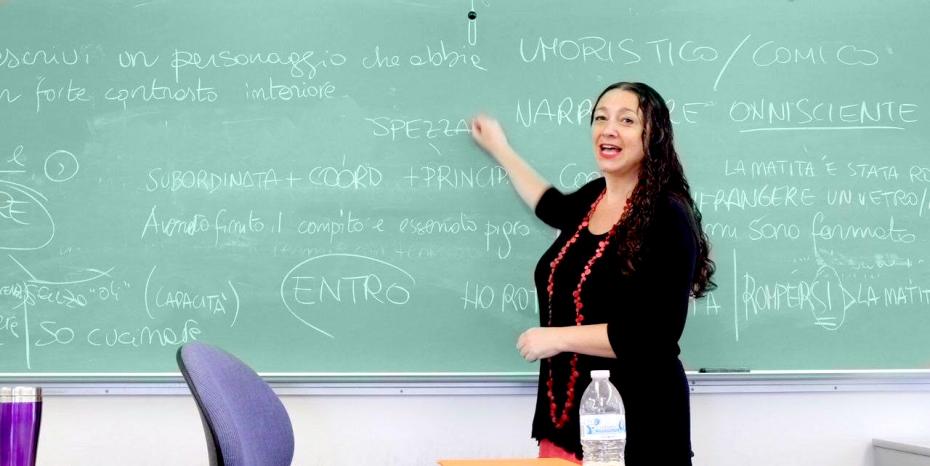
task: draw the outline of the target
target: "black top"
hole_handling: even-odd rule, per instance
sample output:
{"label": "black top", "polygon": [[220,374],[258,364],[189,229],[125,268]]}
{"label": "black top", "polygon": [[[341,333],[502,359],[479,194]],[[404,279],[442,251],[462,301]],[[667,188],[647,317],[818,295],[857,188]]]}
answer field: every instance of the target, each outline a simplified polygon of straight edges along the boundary
{"label": "black top", "polygon": [[[582,394],[589,383],[591,370],[609,369],[611,381],[619,390],[625,406],[627,426],[626,465],[631,466],[649,464],[690,465],[689,387],[680,361],[678,341],[685,325],[697,251],[696,227],[688,208],[681,200],[668,196],[657,204],[655,216],[641,247],[644,259],[633,274],[623,277],[617,252],[623,232],[619,231],[595,265],[582,289],[584,324],[607,323],[608,338],[617,359],[579,355],[575,402],[568,422],[557,430],[551,420],[546,384],[551,363],[554,377],[554,391],[559,417],[564,406],[571,353],[564,353],[541,361],[537,399],[532,435],[538,440],[547,439],[581,458],[578,411]],[[534,276],[538,294],[541,326],[548,326],[549,310],[547,286],[551,263],[566,242],[573,236],[595,200],[605,188],[604,178],[598,178],[567,196],[552,187],[544,193],[536,208],[536,215],[547,224],[560,230],[559,236],[538,262]],[[586,263],[606,235],[595,235],[585,228],[563,258],[554,276],[553,326],[575,325],[575,309],[572,296]]]}

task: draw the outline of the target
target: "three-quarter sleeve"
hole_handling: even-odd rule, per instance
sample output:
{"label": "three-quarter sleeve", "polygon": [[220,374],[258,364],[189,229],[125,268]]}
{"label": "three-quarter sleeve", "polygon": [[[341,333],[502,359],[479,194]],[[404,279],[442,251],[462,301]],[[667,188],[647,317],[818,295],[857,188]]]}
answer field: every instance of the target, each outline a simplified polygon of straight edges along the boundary
{"label": "three-quarter sleeve", "polygon": [[602,177],[588,183],[570,194],[564,194],[555,187],[550,187],[543,194],[535,206],[535,213],[538,218],[551,227],[561,230],[575,229],[590,209],[590,205],[604,188],[605,183]]}
{"label": "three-quarter sleeve", "polygon": [[634,276],[628,294],[619,298],[625,318],[608,320],[608,338],[612,348],[619,359],[643,361],[665,356],[677,356],[679,352],[678,341],[683,331],[687,313],[697,253],[695,223],[687,207],[680,201],[670,199],[666,206],[662,206],[649,236],[644,239],[645,256]]}
{"label": "three-quarter sleeve", "polygon": [[535,208],[535,213],[538,218],[551,227],[559,229],[563,229],[565,222],[565,213],[567,210],[567,196],[551,185],[544,193],[539,200]]}

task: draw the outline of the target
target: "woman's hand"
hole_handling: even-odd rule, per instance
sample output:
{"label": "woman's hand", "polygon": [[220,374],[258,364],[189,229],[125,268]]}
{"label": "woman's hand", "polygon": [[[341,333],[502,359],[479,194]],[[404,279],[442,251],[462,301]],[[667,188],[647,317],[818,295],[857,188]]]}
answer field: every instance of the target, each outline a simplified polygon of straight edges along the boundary
{"label": "woman's hand", "polygon": [[556,355],[562,352],[560,348],[560,328],[548,327],[535,327],[527,330],[522,333],[518,339],[517,344],[517,348],[524,359],[530,362],[534,362],[540,359],[548,358]]}
{"label": "woman's hand", "polygon": [[472,119],[471,124],[471,134],[476,143],[483,149],[492,155],[497,157],[500,152],[509,146],[506,136],[500,124],[496,119],[484,114],[479,114]]}
{"label": "woman's hand", "polygon": [[499,122],[490,116],[481,113],[471,120],[471,134],[477,145],[486,151],[499,164],[504,168],[514,188],[522,199],[531,209],[535,208],[545,191],[549,188],[550,184],[544,179],[525,161],[517,154],[509,144],[505,134]]}

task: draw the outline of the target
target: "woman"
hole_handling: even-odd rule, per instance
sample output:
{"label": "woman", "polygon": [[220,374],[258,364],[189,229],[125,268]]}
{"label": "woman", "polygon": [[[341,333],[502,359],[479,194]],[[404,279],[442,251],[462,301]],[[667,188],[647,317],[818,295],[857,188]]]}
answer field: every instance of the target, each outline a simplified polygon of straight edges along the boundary
{"label": "woman", "polygon": [[510,147],[499,123],[483,114],[472,119],[472,135],[476,142],[505,168],[517,192],[542,220],[561,232],[537,264],[534,276],[539,298],[541,326],[524,331],[516,345],[526,361],[541,360],[538,394],[532,434],[540,443],[540,457],[581,458],[578,406],[592,370],[608,368],[625,404],[627,426],[626,465],[691,465],[689,387],[679,356],[678,341],[685,325],[689,296],[700,297],[713,287],[714,264],[708,257],[709,245],[674,145],[669,111],[662,97],[646,84],[621,82],[607,87],[597,99],[591,116],[592,142],[597,166],[603,175],[570,194],[562,194],[543,179]]}

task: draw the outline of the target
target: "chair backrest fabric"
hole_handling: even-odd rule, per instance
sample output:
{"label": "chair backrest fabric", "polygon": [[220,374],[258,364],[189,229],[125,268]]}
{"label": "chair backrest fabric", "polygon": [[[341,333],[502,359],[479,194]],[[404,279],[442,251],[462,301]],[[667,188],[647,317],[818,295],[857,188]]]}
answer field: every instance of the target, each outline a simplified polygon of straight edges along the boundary
{"label": "chair backrest fabric", "polygon": [[197,402],[207,439],[211,465],[222,466],[290,466],[294,451],[294,435],[289,417],[282,403],[267,383],[250,367],[226,351],[199,341],[194,341],[179,348],[177,358],[182,374]]}

